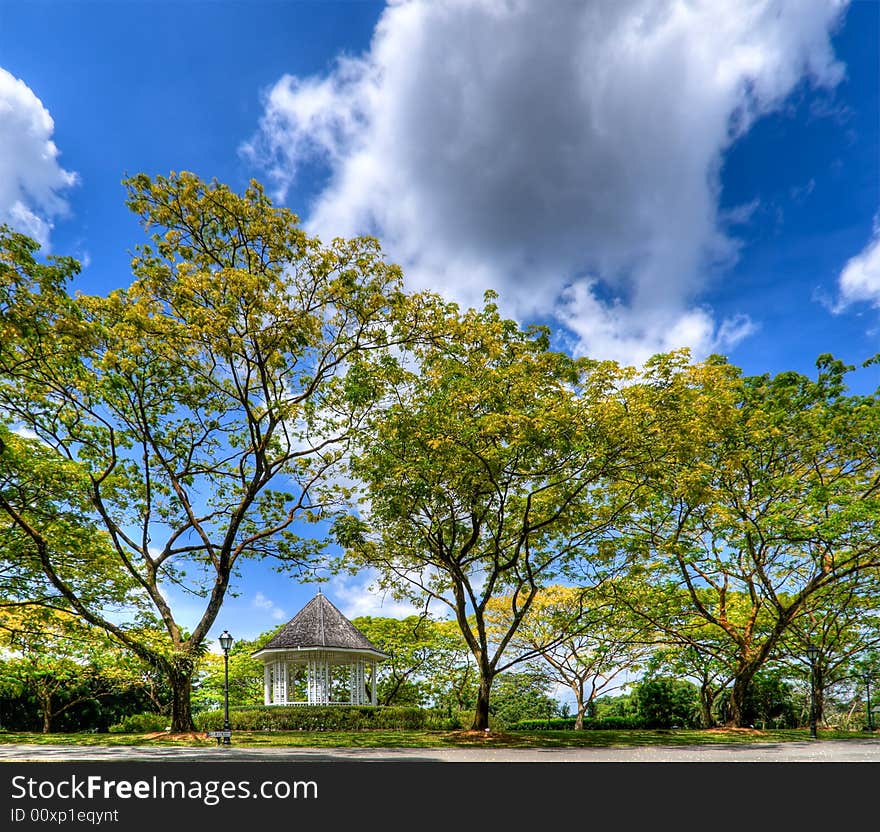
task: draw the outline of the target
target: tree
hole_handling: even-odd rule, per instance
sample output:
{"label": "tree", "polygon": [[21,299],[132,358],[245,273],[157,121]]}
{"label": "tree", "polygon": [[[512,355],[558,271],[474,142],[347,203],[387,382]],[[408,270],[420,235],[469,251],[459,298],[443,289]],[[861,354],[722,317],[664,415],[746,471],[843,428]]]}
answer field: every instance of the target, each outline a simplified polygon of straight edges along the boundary
{"label": "tree", "polygon": [[874,571],[868,571],[828,585],[823,591],[815,593],[805,603],[803,613],[794,620],[780,642],[777,661],[785,667],[790,678],[804,682],[804,719],[809,713],[811,669],[806,649],[810,645],[817,647],[815,705],[817,722],[825,721],[826,692],[832,696],[843,694],[855,705],[860,704],[864,693],[864,671],[871,669],[871,659],[880,647],[880,584],[880,576]]}
{"label": "tree", "polygon": [[[717,715],[716,700],[735,678],[737,662],[725,633],[703,617],[694,608],[690,592],[674,580],[652,582],[645,574],[656,578],[658,565],[654,565],[645,573],[640,563],[627,574],[607,583],[603,590],[613,598],[612,607],[626,611],[630,617],[643,620],[643,625],[653,637],[646,669],[649,677],[664,676],[692,681],[699,687],[700,721],[703,728],[715,727]],[[738,606],[732,595],[728,600],[728,615],[733,619]],[[697,595],[706,603],[711,603],[711,590],[698,590]]]}
{"label": "tree", "polygon": [[[115,577],[134,588],[128,599],[152,610],[162,625],[162,639],[142,638],[137,627],[108,616],[67,570],[50,518],[24,510],[9,499],[0,500],[4,520],[32,550],[46,584],[84,621],[107,632],[166,676],[172,692],[171,725],[176,732],[193,728],[190,700],[192,673],[241,560],[272,555],[291,568],[305,564],[317,547],[293,534],[294,522],[322,519],[328,505],[316,501],[314,488],[338,463],[350,433],[370,404],[378,374],[364,370],[395,338],[395,313],[402,303],[399,269],[384,262],[375,239],[335,240],[327,246],[303,233],[294,214],[273,205],[255,181],[240,196],[218,182],[206,184],[188,172],[153,179],[141,174],[126,180],[129,206],[154,233],[132,260],[133,284],[103,296],[70,295],[67,286],[79,269],[71,258],[39,259],[37,243],[7,229],[0,231],[0,420],[32,435],[46,448],[41,456],[59,483],[74,464],[79,478],[74,489],[83,533],[99,526],[101,553],[109,545]],[[203,608],[191,632],[183,631],[168,596],[171,586],[202,598]],[[68,494],[51,493],[53,512],[66,513]]]}
{"label": "tree", "polygon": [[[749,686],[742,710],[744,725],[752,727],[793,728],[799,724],[798,713],[799,709],[793,686],[784,678],[780,668],[765,667],[760,672],[756,673]],[[728,689],[719,698],[719,707],[723,714],[728,705],[730,692]]]}
{"label": "tree", "polygon": [[[583,729],[585,715],[597,697],[616,689],[615,680],[625,673],[635,672],[650,652],[652,634],[646,631],[642,620],[632,616],[627,617],[625,608],[612,605],[613,598],[600,587],[589,588],[555,585],[543,589],[536,597],[529,613],[511,640],[511,649],[517,654],[538,656],[541,660],[540,671],[549,683],[567,686],[576,698],[575,730]],[[505,628],[507,623],[500,621],[492,625]],[[499,606],[507,609],[509,602]]]}
{"label": "tree", "polygon": [[[577,558],[595,552],[630,496],[624,488],[612,495],[606,480],[632,460],[623,450],[632,437],[622,428],[623,406],[615,392],[624,375],[614,364],[577,360],[550,350],[546,328],[522,329],[499,315],[490,292],[483,309],[460,312],[456,305],[436,303],[424,337],[400,361],[405,371],[387,406],[375,414],[353,452],[351,470],[366,499],[359,516],[352,514],[336,522],[335,535],[346,551],[346,566],[356,569],[367,564],[377,570],[380,584],[423,605],[427,599],[448,607],[458,624],[479,671],[479,689],[472,728],[488,728],[490,691],[494,676],[510,665],[504,655],[542,585],[550,583]],[[491,600],[508,597],[507,632],[490,633],[486,614]]]}
{"label": "tree", "polygon": [[642,681],[633,688],[633,699],[638,717],[649,727],[660,728],[685,727],[695,727],[699,721],[698,693],[696,686],[687,681],[668,677],[651,677]]}
{"label": "tree", "polygon": [[734,675],[723,651],[719,647],[717,634],[707,626],[691,633],[688,639],[673,640],[665,646],[660,645],[654,652],[648,664],[649,675],[667,675],[695,682],[699,692],[700,727],[709,729],[715,727],[717,718],[717,702],[720,695],[726,690]]}
{"label": "tree", "polygon": [[[244,639],[235,641],[229,651],[228,658],[228,689],[230,706],[245,706],[262,705],[264,701],[264,665],[260,659],[253,658],[252,654],[265,645],[277,633],[277,628],[250,640]],[[200,709],[211,709],[224,707],[226,688],[226,662],[222,654],[206,652],[199,664],[197,672],[198,688],[194,698],[194,704]]]}
{"label": "tree", "polygon": [[3,688],[14,695],[31,697],[38,707],[42,733],[50,733],[56,720],[71,709],[139,686],[141,682],[141,668],[112,643],[103,632],[82,626],[73,616],[39,608],[35,610],[26,608],[4,612],[0,620],[2,638],[0,642],[4,656],[2,668]]}
{"label": "tree", "polygon": [[738,373],[720,374],[697,395],[716,406],[717,418],[703,421],[703,436],[688,459],[673,465],[638,518],[635,542],[650,579],[656,584],[678,582],[683,590],[675,595],[726,644],[726,652],[734,671],[728,714],[729,724],[743,725],[749,686],[796,620],[805,614],[810,599],[836,583],[877,570],[880,560],[877,442],[880,412],[876,396],[847,395],[844,376],[852,369],[829,356],[822,356],[816,380],[794,373],[740,378]]}
{"label": "tree", "polygon": [[507,671],[498,675],[491,705],[490,712],[497,724],[506,727],[521,721],[538,719],[547,720],[561,715],[560,704],[551,696],[552,686],[545,674],[538,670],[525,669],[517,672]]}
{"label": "tree", "polygon": [[377,667],[378,700],[382,705],[401,704],[425,705],[448,699],[454,690],[460,689],[462,677],[467,678],[471,670],[471,656],[455,622],[433,620],[427,617],[413,615],[402,619],[365,616],[354,619],[352,623],[374,644],[390,656]]}

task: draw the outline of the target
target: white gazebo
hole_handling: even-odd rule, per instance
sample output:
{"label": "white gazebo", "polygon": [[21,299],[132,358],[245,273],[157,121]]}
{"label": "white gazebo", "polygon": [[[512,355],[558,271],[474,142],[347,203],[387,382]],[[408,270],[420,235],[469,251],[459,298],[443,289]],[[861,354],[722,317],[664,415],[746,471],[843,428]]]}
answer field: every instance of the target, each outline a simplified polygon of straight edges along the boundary
{"label": "white gazebo", "polygon": [[389,656],[377,648],[320,592],[267,643],[252,655],[264,662],[264,704],[271,705],[376,705],[376,664]]}

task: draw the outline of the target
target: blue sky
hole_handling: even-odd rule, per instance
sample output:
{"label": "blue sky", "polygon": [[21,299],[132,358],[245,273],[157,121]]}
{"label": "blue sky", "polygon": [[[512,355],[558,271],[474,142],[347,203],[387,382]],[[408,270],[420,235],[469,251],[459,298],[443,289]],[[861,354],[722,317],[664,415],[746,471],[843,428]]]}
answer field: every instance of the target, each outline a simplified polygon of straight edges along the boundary
{"label": "blue sky", "polygon": [[[240,189],[255,176],[321,237],[376,233],[389,258],[402,264],[410,287],[435,289],[467,305],[494,287],[508,315],[552,326],[559,345],[572,352],[638,363],[655,351],[690,345],[697,357],[721,351],[748,373],[813,370],[817,355],[828,352],[855,364],[880,351],[880,6],[875,0],[681,0],[559,0],[400,0],[394,3],[290,0],[141,2],[137,0],[0,0],[0,219],[40,238],[51,252],[75,255],[86,264],[75,288],[98,294],[129,282],[128,253],[144,236],[124,204],[123,176],[189,170]],[[239,596],[228,600],[216,628],[249,639],[291,617],[315,591],[254,565],[244,570]],[[327,585],[324,590],[345,614],[396,615],[405,610],[366,591],[365,579]],[[874,368],[857,373],[853,389],[872,390],[880,383]]]}

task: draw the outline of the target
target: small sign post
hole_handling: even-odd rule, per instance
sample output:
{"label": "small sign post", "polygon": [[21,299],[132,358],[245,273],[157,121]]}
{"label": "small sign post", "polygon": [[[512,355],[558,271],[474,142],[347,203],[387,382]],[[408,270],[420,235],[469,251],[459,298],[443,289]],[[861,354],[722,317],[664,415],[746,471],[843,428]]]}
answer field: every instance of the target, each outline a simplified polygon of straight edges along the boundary
{"label": "small sign post", "polygon": [[210,731],[206,733],[207,737],[217,739],[217,744],[220,745],[223,740],[226,740],[226,744],[228,744],[232,734],[231,730],[220,730],[218,731]]}

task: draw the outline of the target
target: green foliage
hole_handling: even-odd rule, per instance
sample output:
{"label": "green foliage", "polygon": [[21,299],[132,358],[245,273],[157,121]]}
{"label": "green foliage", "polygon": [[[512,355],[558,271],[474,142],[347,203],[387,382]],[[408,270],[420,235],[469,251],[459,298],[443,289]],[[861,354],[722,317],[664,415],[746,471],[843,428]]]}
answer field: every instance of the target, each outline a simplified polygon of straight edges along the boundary
{"label": "green foliage", "polygon": [[6,656],[0,663],[0,698],[17,698],[26,708],[15,708],[10,715],[16,720],[28,719],[40,723],[42,731],[73,730],[83,726],[105,731],[107,726],[133,705],[141,707],[149,700],[151,680],[149,668],[118,645],[98,628],[86,627],[74,616],[44,606],[0,607],[0,655]]}
{"label": "green foliage", "polygon": [[434,705],[462,708],[473,687],[475,670],[472,658],[458,626],[454,621],[436,621],[426,617],[413,615],[402,619],[364,616],[354,619],[352,623],[374,644],[390,656],[378,665],[378,702],[383,705],[402,704],[421,706]]}
{"label": "green foliage", "polygon": [[[264,697],[264,664],[258,659],[253,658],[251,654],[262,647],[276,633],[277,629],[264,633],[252,640],[236,640],[229,652],[228,663],[229,700],[231,706],[241,706],[262,705]],[[194,711],[209,710],[223,706],[225,699],[225,673],[223,656],[215,653],[206,653],[198,664],[197,681],[194,685],[193,706]]]}
{"label": "green foliage", "polygon": [[129,715],[109,727],[109,733],[152,733],[164,731],[169,728],[169,716],[150,712],[144,712]]}
{"label": "green foliage", "polygon": [[3,422],[3,412],[0,406],[0,616],[7,604],[15,611],[23,602],[70,609],[70,598],[63,588],[86,602],[109,607],[126,601],[134,607],[139,599],[134,582],[115,567],[110,538],[90,514],[87,476],[83,466],[69,459],[42,441],[22,435]]}
{"label": "green foliage", "polygon": [[490,706],[490,714],[496,727],[502,728],[526,720],[550,719],[560,715],[560,707],[558,702],[550,696],[550,686],[545,677],[537,673],[509,671],[498,675],[494,681],[492,698]]}
{"label": "green foliage", "polygon": [[880,397],[848,394],[845,376],[853,369],[827,355],[819,358],[815,379],[793,372],[744,377],[725,364],[707,364],[680,395],[680,420],[671,434],[667,469],[657,473],[641,513],[633,519],[629,544],[635,565],[650,586],[670,588],[665,598],[656,593],[631,600],[673,640],[708,654],[713,662],[703,662],[703,672],[732,685],[726,720],[734,725],[746,725],[746,704],[752,678],[775,657],[793,626],[805,633],[818,630],[817,622],[827,618],[818,599],[838,585],[874,578],[880,566],[880,496],[877,492],[880,425]]}
{"label": "green foliage", "polygon": [[[333,480],[350,434],[380,393],[389,368],[384,351],[393,342],[403,297],[399,268],[385,262],[375,238],[337,239],[326,245],[307,236],[290,210],[274,206],[256,181],[239,194],[217,181],[206,183],[187,171],[153,179],[141,173],[126,180],[128,203],[151,236],[132,259],[133,283],[101,297],[69,292],[68,285],[80,267],[71,258],[39,258],[36,242],[0,226],[0,426],[15,426],[0,437],[0,590],[6,575],[18,601],[43,601],[49,592],[87,622],[103,629],[166,675],[172,694],[172,721],[177,731],[191,728],[189,693],[192,674],[240,561],[271,556],[281,569],[308,569],[323,545],[294,534],[294,523],[321,520],[341,497],[340,489],[328,486],[318,498],[316,484]],[[176,583],[188,597],[205,599],[190,632],[181,626],[162,587]],[[118,586],[124,589],[125,614],[107,607],[101,588]],[[148,609],[161,627],[145,637],[132,618]]]}
{"label": "green foliage", "polygon": [[621,694],[616,696],[606,695],[599,697],[592,702],[592,710],[588,717],[602,720],[610,718],[636,719],[636,708],[632,694]]}
{"label": "green foliage", "polygon": [[[751,681],[742,708],[743,721],[745,725],[760,728],[794,728],[801,724],[800,714],[802,709],[803,696],[799,697],[797,691],[776,672],[758,673]],[[729,705],[729,691],[725,691],[718,697],[717,706],[723,718]]]}
{"label": "green foliage", "polygon": [[[54,736],[60,733],[91,732],[102,733],[127,716],[153,704],[144,688],[135,684],[130,687],[109,692],[102,686],[101,682],[83,675],[82,677],[68,677],[62,687],[53,693],[52,702],[54,713],[51,719],[50,735]],[[44,704],[28,687],[21,687],[17,691],[6,687],[0,694],[0,730],[42,732],[44,728]],[[6,674],[6,666],[0,662],[0,679]]]}
{"label": "green foliage", "polygon": [[634,687],[633,698],[638,718],[645,726],[653,728],[694,728],[700,726],[699,703],[699,689],[690,682],[668,677],[655,677],[644,680]]}
{"label": "green foliage", "polygon": [[[651,651],[652,629],[642,616],[634,615],[625,604],[616,603],[615,593],[607,588],[615,583],[609,581],[588,587],[554,585],[543,588],[536,597],[528,615],[510,641],[511,648],[522,656],[536,656],[541,660],[532,664],[546,680],[564,687],[574,694],[576,715],[588,716],[595,700],[606,690],[613,689],[617,676],[637,671]],[[503,610],[510,602],[506,599],[497,607]],[[496,605],[490,605],[490,613],[494,613]]]}
{"label": "green foliage", "polygon": [[[250,731],[360,731],[374,729],[416,730],[421,729],[449,730],[457,725],[446,712],[399,706],[380,707],[358,706],[262,706],[245,708],[230,708],[229,719],[233,730]],[[198,713],[195,719],[198,730],[218,730],[224,726],[224,711],[216,710]]]}

